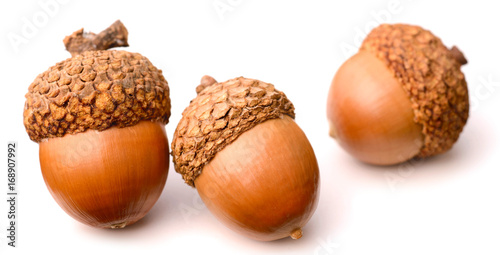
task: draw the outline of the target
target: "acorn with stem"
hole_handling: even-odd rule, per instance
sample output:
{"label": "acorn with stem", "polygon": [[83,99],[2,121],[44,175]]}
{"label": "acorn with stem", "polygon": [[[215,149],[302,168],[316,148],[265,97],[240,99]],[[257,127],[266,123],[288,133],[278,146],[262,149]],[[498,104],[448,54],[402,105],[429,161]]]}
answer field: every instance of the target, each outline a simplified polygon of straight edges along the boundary
{"label": "acorn with stem", "polygon": [[80,29],[63,40],[72,57],[56,64],[38,76],[29,87],[23,114],[25,127],[30,139],[39,144],[39,158],[43,177],[51,194],[64,211],[77,220],[87,225],[102,228],[122,228],[135,222],[144,217],[157,201],[166,182],[169,164],[168,142],[164,126],[168,123],[170,112],[169,86],[161,72],[148,59],[137,53],[107,49],[120,46],[128,46],[127,40],[128,32],[121,22],[117,21],[99,34],[85,33]]}
{"label": "acorn with stem", "polygon": [[172,152],[175,170],[180,173],[187,184],[196,188],[200,196],[210,211],[229,228],[243,235],[256,240],[269,241],[289,237],[297,239],[302,236],[302,229],[314,213],[318,201],[320,176],[315,154],[305,134],[294,121],[294,107],[283,92],[276,90],[273,85],[258,80],[241,77],[218,83],[211,77],[205,75],[196,90],[198,95],[183,112],[183,116],[176,129],[172,143]]}
{"label": "acorn with stem", "polygon": [[469,117],[469,103],[467,85],[464,75],[460,69],[467,62],[463,54],[455,47],[449,49],[444,46],[440,39],[427,30],[417,26],[402,24],[384,24],[372,30],[363,42],[359,52],[346,61],[338,70],[331,84],[327,105],[327,115],[330,126],[330,134],[351,155],[364,162],[377,165],[389,165],[404,162],[413,158],[424,158],[443,153],[449,150],[458,139]]}

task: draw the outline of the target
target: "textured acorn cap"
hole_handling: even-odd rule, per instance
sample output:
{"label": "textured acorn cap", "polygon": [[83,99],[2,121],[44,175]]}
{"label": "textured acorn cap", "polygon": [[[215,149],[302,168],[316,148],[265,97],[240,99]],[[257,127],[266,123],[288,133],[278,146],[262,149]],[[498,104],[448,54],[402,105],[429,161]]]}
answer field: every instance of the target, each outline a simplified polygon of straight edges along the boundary
{"label": "textured acorn cap", "polygon": [[450,149],[458,138],[468,118],[469,106],[467,84],[460,67],[467,62],[460,51],[455,47],[450,50],[444,46],[440,39],[421,27],[402,24],[383,24],[371,31],[362,44],[360,51],[366,51],[371,53],[386,64],[402,86],[411,101],[415,117],[414,121],[422,126],[422,133],[424,137],[424,144],[417,157],[426,157],[442,153]]}
{"label": "textured acorn cap", "polygon": [[86,51],[81,54],[58,63],[39,75],[29,87],[24,108],[24,125],[32,141],[39,142],[43,139],[63,136],[67,134],[75,134],[91,129],[102,131],[113,126],[123,127],[133,125],[142,120],[158,121],[166,124],[170,115],[170,103],[168,83],[163,76],[161,70],[157,69],[148,59],[139,54],[121,51],[96,50],[98,51]]}
{"label": "textured acorn cap", "polygon": [[295,118],[293,105],[287,98],[283,92],[276,90],[272,84],[253,79],[240,77],[208,86],[201,86],[197,88],[198,95],[182,113],[182,117],[175,131],[171,148],[176,171],[182,175],[186,183],[194,187],[194,181],[201,173],[204,166],[221,150],[239,137],[242,133],[267,120],[279,118],[285,115]]}

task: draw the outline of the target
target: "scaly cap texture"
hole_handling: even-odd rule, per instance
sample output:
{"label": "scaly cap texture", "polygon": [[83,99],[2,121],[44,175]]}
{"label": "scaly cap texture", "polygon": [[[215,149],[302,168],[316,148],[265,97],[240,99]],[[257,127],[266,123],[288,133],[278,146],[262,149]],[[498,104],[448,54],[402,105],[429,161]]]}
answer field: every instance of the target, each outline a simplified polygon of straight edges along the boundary
{"label": "scaly cap texture", "polygon": [[458,138],[468,118],[469,106],[467,84],[460,68],[466,61],[462,54],[455,48],[450,50],[444,46],[440,39],[428,31],[417,26],[398,24],[392,25],[384,24],[371,31],[364,41],[360,49],[372,53],[387,65],[408,95],[411,101],[415,116],[414,121],[423,127],[422,132],[424,136],[424,144],[417,156],[422,158],[442,153],[450,149]]}
{"label": "scaly cap texture", "polygon": [[26,130],[33,141],[38,142],[46,138],[61,137],[67,134],[75,134],[91,129],[102,131],[113,126],[123,127],[133,125],[142,120],[149,120],[158,121],[166,124],[170,115],[170,103],[168,83],[163,76],[161,70],[157,69],[148,59],[139,54],[122,51],[87,51],[81,54],[58,63],[38,76],[30,86],[26,98],[23,117]]}
{"label": "scaly cap texture", "polygon": [[201,173],[204,166],[220,151],[227,145],[236,140],[242,133],[267,120],[279,118],[284,115],[295,117],[293,104],[287,98],[284,93],[275,89],[273,85],[257,80],[240,77],[206,87],[198,87],[198,95],[183,112],[182,117],[175,131],[172,143],[172,153],[175,170],[182,175],[186,183],[194,187],[194,181]]}

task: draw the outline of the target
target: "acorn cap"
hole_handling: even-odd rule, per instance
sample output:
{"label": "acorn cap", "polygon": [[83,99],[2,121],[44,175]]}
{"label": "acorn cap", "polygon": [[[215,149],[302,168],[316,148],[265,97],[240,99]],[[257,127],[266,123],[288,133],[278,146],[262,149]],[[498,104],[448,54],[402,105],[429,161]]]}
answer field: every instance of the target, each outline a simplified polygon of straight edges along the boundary
{"label": "acorn cap", "polygon": [[39,75],[29,87],[24,108],[24,125],[32,141],[39,142],[43,139],[63,136],[67,134],[76,134],[90,129],[102,131],[113,126],[123,127],[133,125],[142,120],[158,121],[166,124],[170,115],[170,103],[168,83],[163,76],[161,70],[157,69],[148,59],[137,53],[122,51],[92,50],[86,51],[82,48],[83,53],[77,54],[73,57],[58,63]]}
{"label": "acorn cap", "polygon": [[415,117],[414,121],[423,127],[424,144],[417,156],[422,158],[442,153],[450,149],[458,138],[468,118],[469,106],[467,84],[460,67],[467,62],[461,52],[455,46],[450,50],[444,46],[440,39],[421,27],[402,24],[383,24],[371,31],[362,44],[360,51],[367,51],[373,54],[387,65],[402,86],[411,101]]}
{"label": "acorn cap", "polygon": [[293,103],[289,101],[283,92],[276,90],[272,84],[253,79],[240,77],[219,83],[211,84],[203,84],[210,81],[215,82],[212,77],[206,76],[202,80],[202,86],[197,87],[198,95],[182,113],[182,117],[175,131],[171,147],[176,172],[181,174],[187,184],[194,187],[194,181],[201,173],[203,168],[216,154],[238,138],[242,133],[267,120],[279,118],[285,115],[295,118]]}

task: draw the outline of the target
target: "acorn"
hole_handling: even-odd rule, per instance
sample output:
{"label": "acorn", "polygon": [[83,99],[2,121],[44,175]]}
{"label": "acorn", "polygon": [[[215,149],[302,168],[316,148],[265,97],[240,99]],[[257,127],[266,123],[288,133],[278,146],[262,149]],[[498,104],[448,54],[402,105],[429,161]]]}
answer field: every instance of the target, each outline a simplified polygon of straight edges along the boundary
{"label": "acorn", "polygon": [[100,228],[122,228],[135,222],[144,217],[157,201],[164,187],[167,178],[169,163],[169,153],[168,142],[164,126],[168,123],[170,112],[169,86],[161,72],[145,57],[137,53],[106,49],[118,46],[128,46],[127,39],[128,33],[122,22],[118,21],[99,34],[85,33],[80,29],[64,40],[67,50],[74,56],[58,63],[39,75],[29,87],[24,108],[24,124],[30,139],[39,144],[39,155],[41,171],[47,187],[54,199],[64,211],[75,219],[87,225]]}
{"label": "acorn", "polygon": [[256,240],[269,241],[284,238],[289,236],[295,239],[302,237],[302,229],[314,213],[318,199],[320,175],[316,158],[313,149],[304,133],[294,121],[294,107],[283,92],[276,90],[272,84],[241,77],[218,83],[211,77],[205,75],[197,89],[198,95],[183,112],[182,117],[175,131],[172,143],[172,155],[176,172],[180,173],[187,184],[196,188],[202,200],[210,211],[229,228],[245,236]]}
{"label": "acorn", "polygon": [[467,121],[469,113],[469,103],[467,85],[464,75],[459,68],[467,62],[463,54],[455,47],[449,49],[444,46],[440,39],[427,30],[417,26],[401,24],[383,24],[371,31],[364,40],[358,52],[344,63],[334,76],[328,96],[327,115],[330,126],[330,135],[350,154],[361,161],[377,165],[390,165],[400,163],[415,158],[424,158],[443,153],[449,150],[457,140]]}

